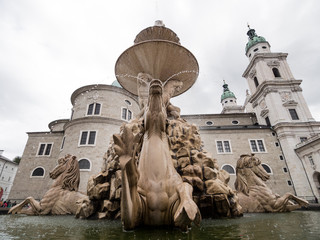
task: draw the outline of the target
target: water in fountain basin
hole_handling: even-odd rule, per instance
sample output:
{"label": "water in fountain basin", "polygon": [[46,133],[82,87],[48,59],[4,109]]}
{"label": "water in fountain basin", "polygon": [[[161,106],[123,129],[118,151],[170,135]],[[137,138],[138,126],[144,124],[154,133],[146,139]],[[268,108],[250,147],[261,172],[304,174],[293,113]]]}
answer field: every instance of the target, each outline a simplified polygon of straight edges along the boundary
{"label": "water in fountain basin", "polygon": [[193,226],[186,234],[177,229],[167,228],[163,227],[151,228],[142,227],[130,232],[123,232],[120,220],[116,221],[100,220],[100,221],[76,219],[72,216],[36,216],[14,215],[0,215],[0,239],[140,239],[197,239],[257,239],[261,240],[268,239],[288,239],[292,240],[299,239],[319,239],[320,233],[320,211],[296,211],[291,213],[245,214],[243,218],[229,219],[206,219],[202,221],[200,227]]}

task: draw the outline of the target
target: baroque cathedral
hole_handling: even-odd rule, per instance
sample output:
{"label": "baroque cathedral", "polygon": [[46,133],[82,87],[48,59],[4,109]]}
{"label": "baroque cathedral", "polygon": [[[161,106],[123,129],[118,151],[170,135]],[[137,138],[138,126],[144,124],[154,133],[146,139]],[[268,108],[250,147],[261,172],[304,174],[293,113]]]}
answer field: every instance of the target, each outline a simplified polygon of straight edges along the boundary
{"label": "baroque cathedral", "polygon": [[[221,114],[208,114],[186,115],[181,116],[184,120],[197,126],[203,142],[204,149],[216,159],[220,168],[226,170],[230,175],[229,185],[233,188],[236,175],[236,163],[242,154],[254,154],[260,159],[265,170],[269,173],[270,177],[266,184],[270,187],[272,191],[281,195],[288,192],[312,202],[318,201],[320,194],[320,122],[315,121],[303,96],[300,85],[302,81],[294,78],[287,62],[288,53],[275,53],[271,51],[269,42],[263,37],[256,34],[254,29],[249,29],[247,34],[249,38],[245,48],[245,53],[250,61],[242,76],[247,80],[249,88],[244,105],[238,105],[236,96],[229,88],[228,84],[224,83],[221,98],[222,110]],[[103,159],[109,146],[112,135],[119,132],[120,126],[124,123],[129,121],[140,113],[138,97],[122,88],[118,81],[114,81],[111,85],[95,84],[81,87],[73,92],[71,96],[72,111],[70,119],[61,119],[50,122],[48,126],[49,130],[45,132],[28,132],[28,138],[16,176],[9,197],[13,201],[19,202],[27,197],[32,196],[39,201],[53,183],[48,173],[57,165],[58,159],[68,154],[77,156],[80,168],[80,183],[79,190],[85,193],[89,177],[100,172],[104,161]]]}

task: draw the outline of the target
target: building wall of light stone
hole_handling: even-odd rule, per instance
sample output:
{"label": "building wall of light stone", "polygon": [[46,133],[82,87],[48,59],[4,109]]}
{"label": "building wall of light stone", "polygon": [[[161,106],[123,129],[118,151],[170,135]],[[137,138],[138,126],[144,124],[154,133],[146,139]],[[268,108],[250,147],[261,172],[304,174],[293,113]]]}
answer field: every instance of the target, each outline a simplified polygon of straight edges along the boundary
{"label": "building wall of light stone", "polygon": [[0,186],[3,190],[3,194],[0,200],[7,200],[13,185],[14,180],[16,175],[17,170],[19,166],[19,165],[2,156],[2,152],[0,152]]}
{"label": "building wall of light stone", "polygon": [[[49,123],[50,132],[28,133],[28,139],[21,161],[19,170],[10,195],[10,199],[16,200],[20,201],[28,196],[32,196],[36,199],[41,199],[45,193],[50,187],[53,181],[49,178],[49,173],[57,164],[57,160],[67,154],[76,155],[78,160],[85,159],[89,160],[90,164],[90,169],[80,170],[80,182],[79,191],[86,193],[87,182],[90,176],[100,172],[103,162],[104,155],[107,150],[111,138],[114,133],[118,133],[122,124],[127,121],[121,118],[122,108],[126,108],[132,111],[133,117],[137,114],[139,109],[136,97],[125,90],[118,87],[106,85],[89,85],[78,89],[71,95],[72,111],[72,119],[66,119],[56,120]],[[81,145],[79,144],[82,131],[96,131],[95,143],[92,145]],[[39,149],[40,143],[51,143],[53,147],[49,156],[37,156]],[[100,113],[97,115],[87,115],[88,107],[92,103],[101,103]],[[45,169],[43,177],[31,177],[32,172],[36,167],[41,167]]]}
{"label": "building wall of light stone", "polygon": [[[289,170],[276,134],[270,127],[259,125],[255,125],[253,119],[254,114],[217,114],[213,115],[202,115],[201,123],[205,122],[210,119],[211,121],[225,123],[225,125],[217,126],[204,126],[204,124],[199,126],[200,131],[199,132],[204,145],[204,149],[210,153],[217,161],[220,168],[227,164],[231,165],[236,170],[237,161],[242,154],[250,154],[254,153],[262,162],[271,168],[270,179],[265,183],[270,187],[273,192],[280,194],[284,194],[288,192],[295,194],[294,185],[289,186],[288,181],[292,181]],[[255,153],[251,151],[249,139],[262,139],[266,150],[265,152]],[[225,140],[229,141],[231,146],[231,153],[218,153],[216,141],[225,141]],[[234,183],[236,178],[236,174],[231,174],[229,185],[234,189]],[[237,120],[245,125],[229,125],[233,120]],[[189,122],[195,122],[192,116],[182,116]],[[283,172],[285,167],[288,172]],[[281,161],[281,156],[283,157]]]}
{"label": "building wall of light stone", "polygon": [[[63,136],[63,132],[28,132],[28,139],[23,153],[12,189],[9,196],[10,200],[16,200],[20,201],[27,197],[32,196],[36,199],[40,199],[44,194],[50,187],[52,183],[52,181],[49,176],[49,172],[57,165],[57,158],[60,152],[60,147]],[[39,147],[41,143],[49,143],[53,144],[52,147],[51,152],[49,156],[38,156]],[[39,167],[44,168],[44,177],[32,177],[31,175],[34,170]]]}
{"label": "building wall of light stone", "polygon": [[312,194],[316,195],[319,201],[320,199],[320,134],[316,134],[310,138],[296,145],[295,151],[297,154],[305,171],[307,172],[308,179],[308,184],[311,186],[312,190]]}

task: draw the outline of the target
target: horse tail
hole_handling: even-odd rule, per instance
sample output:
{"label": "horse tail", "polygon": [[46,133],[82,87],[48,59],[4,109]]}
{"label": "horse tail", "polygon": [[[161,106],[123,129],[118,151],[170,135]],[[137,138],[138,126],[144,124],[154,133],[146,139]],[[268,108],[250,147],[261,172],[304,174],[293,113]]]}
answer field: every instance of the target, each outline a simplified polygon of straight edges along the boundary
{"label": "horse tail", "polygon": [[78,161],[76,160],[76,156],[72,156],[67,162],[67,166],[62,182],[62,187],[63,189],[67,189],[70,191],[78,191],[78,189],[80,181],[80,173]]}

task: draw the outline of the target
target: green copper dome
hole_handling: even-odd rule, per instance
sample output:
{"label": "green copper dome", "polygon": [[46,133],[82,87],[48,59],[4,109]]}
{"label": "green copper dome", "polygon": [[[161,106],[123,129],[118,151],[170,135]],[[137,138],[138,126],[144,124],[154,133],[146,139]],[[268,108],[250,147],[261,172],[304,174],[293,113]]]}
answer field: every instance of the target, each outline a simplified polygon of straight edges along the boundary
{"label": "green copper dome", "polygon": [[228,84],[224,83],[223,88],[224,88],[223,90],[223,94],[221,96],[221,103],[224,99],[231,98],[236,98],[233,92],[230,91],[228,87]]}
{"label": "green copper dome", "polygon": [[249,31],[247,33],[248,37],[249,35],[249,40],[247,44],[246,45],[245,49],[246,53],[247,53],[250,48],[258,43],[265,43],[267,42],[265,38],[261,36],[259,36],[256,34],[254,29],[250,29],[249,27]]}
{"label": "green copper dome", "polygon": [[114,82],[110,85],[115,86],[121,88],[122,88],[122,87],[118,81],[117,80],[113,81]]}

